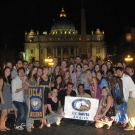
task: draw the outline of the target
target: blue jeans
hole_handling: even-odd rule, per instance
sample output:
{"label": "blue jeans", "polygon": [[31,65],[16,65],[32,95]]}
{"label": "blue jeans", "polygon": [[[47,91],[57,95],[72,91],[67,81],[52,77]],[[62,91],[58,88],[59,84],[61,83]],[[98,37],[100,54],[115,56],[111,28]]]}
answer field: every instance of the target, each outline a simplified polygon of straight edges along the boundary
{"label": "blue jeans", "polygon": [[26,120],[28,110],[27,106],[25,102],[13,101],[14,104],[18,111],[18,115],[16,121],[16,126],[20,126],[22,122]]}
{"label": "blue jeans", "polygon": [[[57,122],[58,120],[58,116],[56,116],[52,114],[48,114],[46,117],[47,121],[48,124],[52,124]],[[62,112],[54,112],[60,115],[62,115]]]}
{"label": "blue jeans", "polygon": [[[27,113],[26,124],[26,129],[31,128],[34,124],[34,120],[29,118]],[[28,108],[28,95],[25,95],[25,101]]]}

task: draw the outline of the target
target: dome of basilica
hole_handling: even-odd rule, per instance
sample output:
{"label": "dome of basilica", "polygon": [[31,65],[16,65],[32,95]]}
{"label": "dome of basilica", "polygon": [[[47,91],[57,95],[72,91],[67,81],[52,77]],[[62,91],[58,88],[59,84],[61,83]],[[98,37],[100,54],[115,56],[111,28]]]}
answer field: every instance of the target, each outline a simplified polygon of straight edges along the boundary
{"label": "dome of basilica", "polygon": [[51,34],[77,34],[77,30],[76,32],[75,27],[74,25],[71,21],[66,18],[66,15],[64,10],[63,7],[60,15],[60,18],[54,22],[54,24],[52,26],[51,30]]}

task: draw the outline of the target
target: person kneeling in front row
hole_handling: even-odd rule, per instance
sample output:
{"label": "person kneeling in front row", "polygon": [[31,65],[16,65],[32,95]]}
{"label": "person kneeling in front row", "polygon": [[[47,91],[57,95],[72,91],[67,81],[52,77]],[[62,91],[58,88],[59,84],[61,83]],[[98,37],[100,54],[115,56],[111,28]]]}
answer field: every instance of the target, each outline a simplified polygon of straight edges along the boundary
{"label": "person kneeling in front row", "polygon": [[47,113],[47,117],[46,115],[47,122],[46,126],[49,127],[52,125],[50,124],[56,123],[56,125],[60,125],[60,122],[63,117],[62,114],[61,110],[58,110],[58,104],[59,102],[57,97],[58,95],[58,89],[54,87],[51,89],[51,94],[52,94],[51,98],[48,98],[47,101],[47,109],[48,107]]}
{"label": "person kneeling in front row", "polygon": [[102,100],[101,98],[100,103],[96,114],[94,118],[96,122],[95,124],[96,128],[100,128],[104,126],[105,125],[107,125],[107,129],[111,129],[110,128],[112,125],[113,120],[114,122],[115,110],[113,103],[113,99],[110,95],[107,87],[103,87],[102,90]]}

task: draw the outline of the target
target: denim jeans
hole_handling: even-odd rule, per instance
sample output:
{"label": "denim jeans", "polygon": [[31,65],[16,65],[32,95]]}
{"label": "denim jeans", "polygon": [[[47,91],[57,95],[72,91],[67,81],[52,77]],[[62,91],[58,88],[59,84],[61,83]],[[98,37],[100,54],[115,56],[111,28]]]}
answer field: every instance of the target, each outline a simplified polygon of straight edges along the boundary
{"label": "denim jeans", "polygon": [[[46,117],[47,121],[48,124],[52,124],[57,122],[58,120],[58,116],[52,114],[48,114]],[[62,115],[62,112],[54,112],[60,115]]]}
{"label": "denim jeans", "polygon": [[28,110],[27,106],[25,102],[13,101],[14,104],[18,111],[18,115],[16,121],[16,126],[20,126],[22,122],[26,120]]}
{"label": "denim jeans", "polygon": [[[28,114],[27,113],[26,124],[26,129],[31,128],[33,126],[34,122],[34,120],[29,118]],[[28,108],[28,95],[25,95],[25,101]]]}

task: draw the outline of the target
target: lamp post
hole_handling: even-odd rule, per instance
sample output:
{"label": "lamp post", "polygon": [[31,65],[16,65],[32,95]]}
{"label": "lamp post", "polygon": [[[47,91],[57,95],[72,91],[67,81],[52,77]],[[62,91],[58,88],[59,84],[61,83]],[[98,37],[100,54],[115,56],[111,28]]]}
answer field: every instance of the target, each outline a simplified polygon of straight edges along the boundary
{"label": "lamp post", "polygon": [[47,66],[51,66],[55,63],[53,63],[53,59],[48,57],[48,58],[44,60],[45,62],[46,64],[47,62]]}
{"label": "lamp post", "polygon": [[133,60],[132,56],[131,58],[129,54],[125,59],[126,62],[128,63],[133,61]]}

